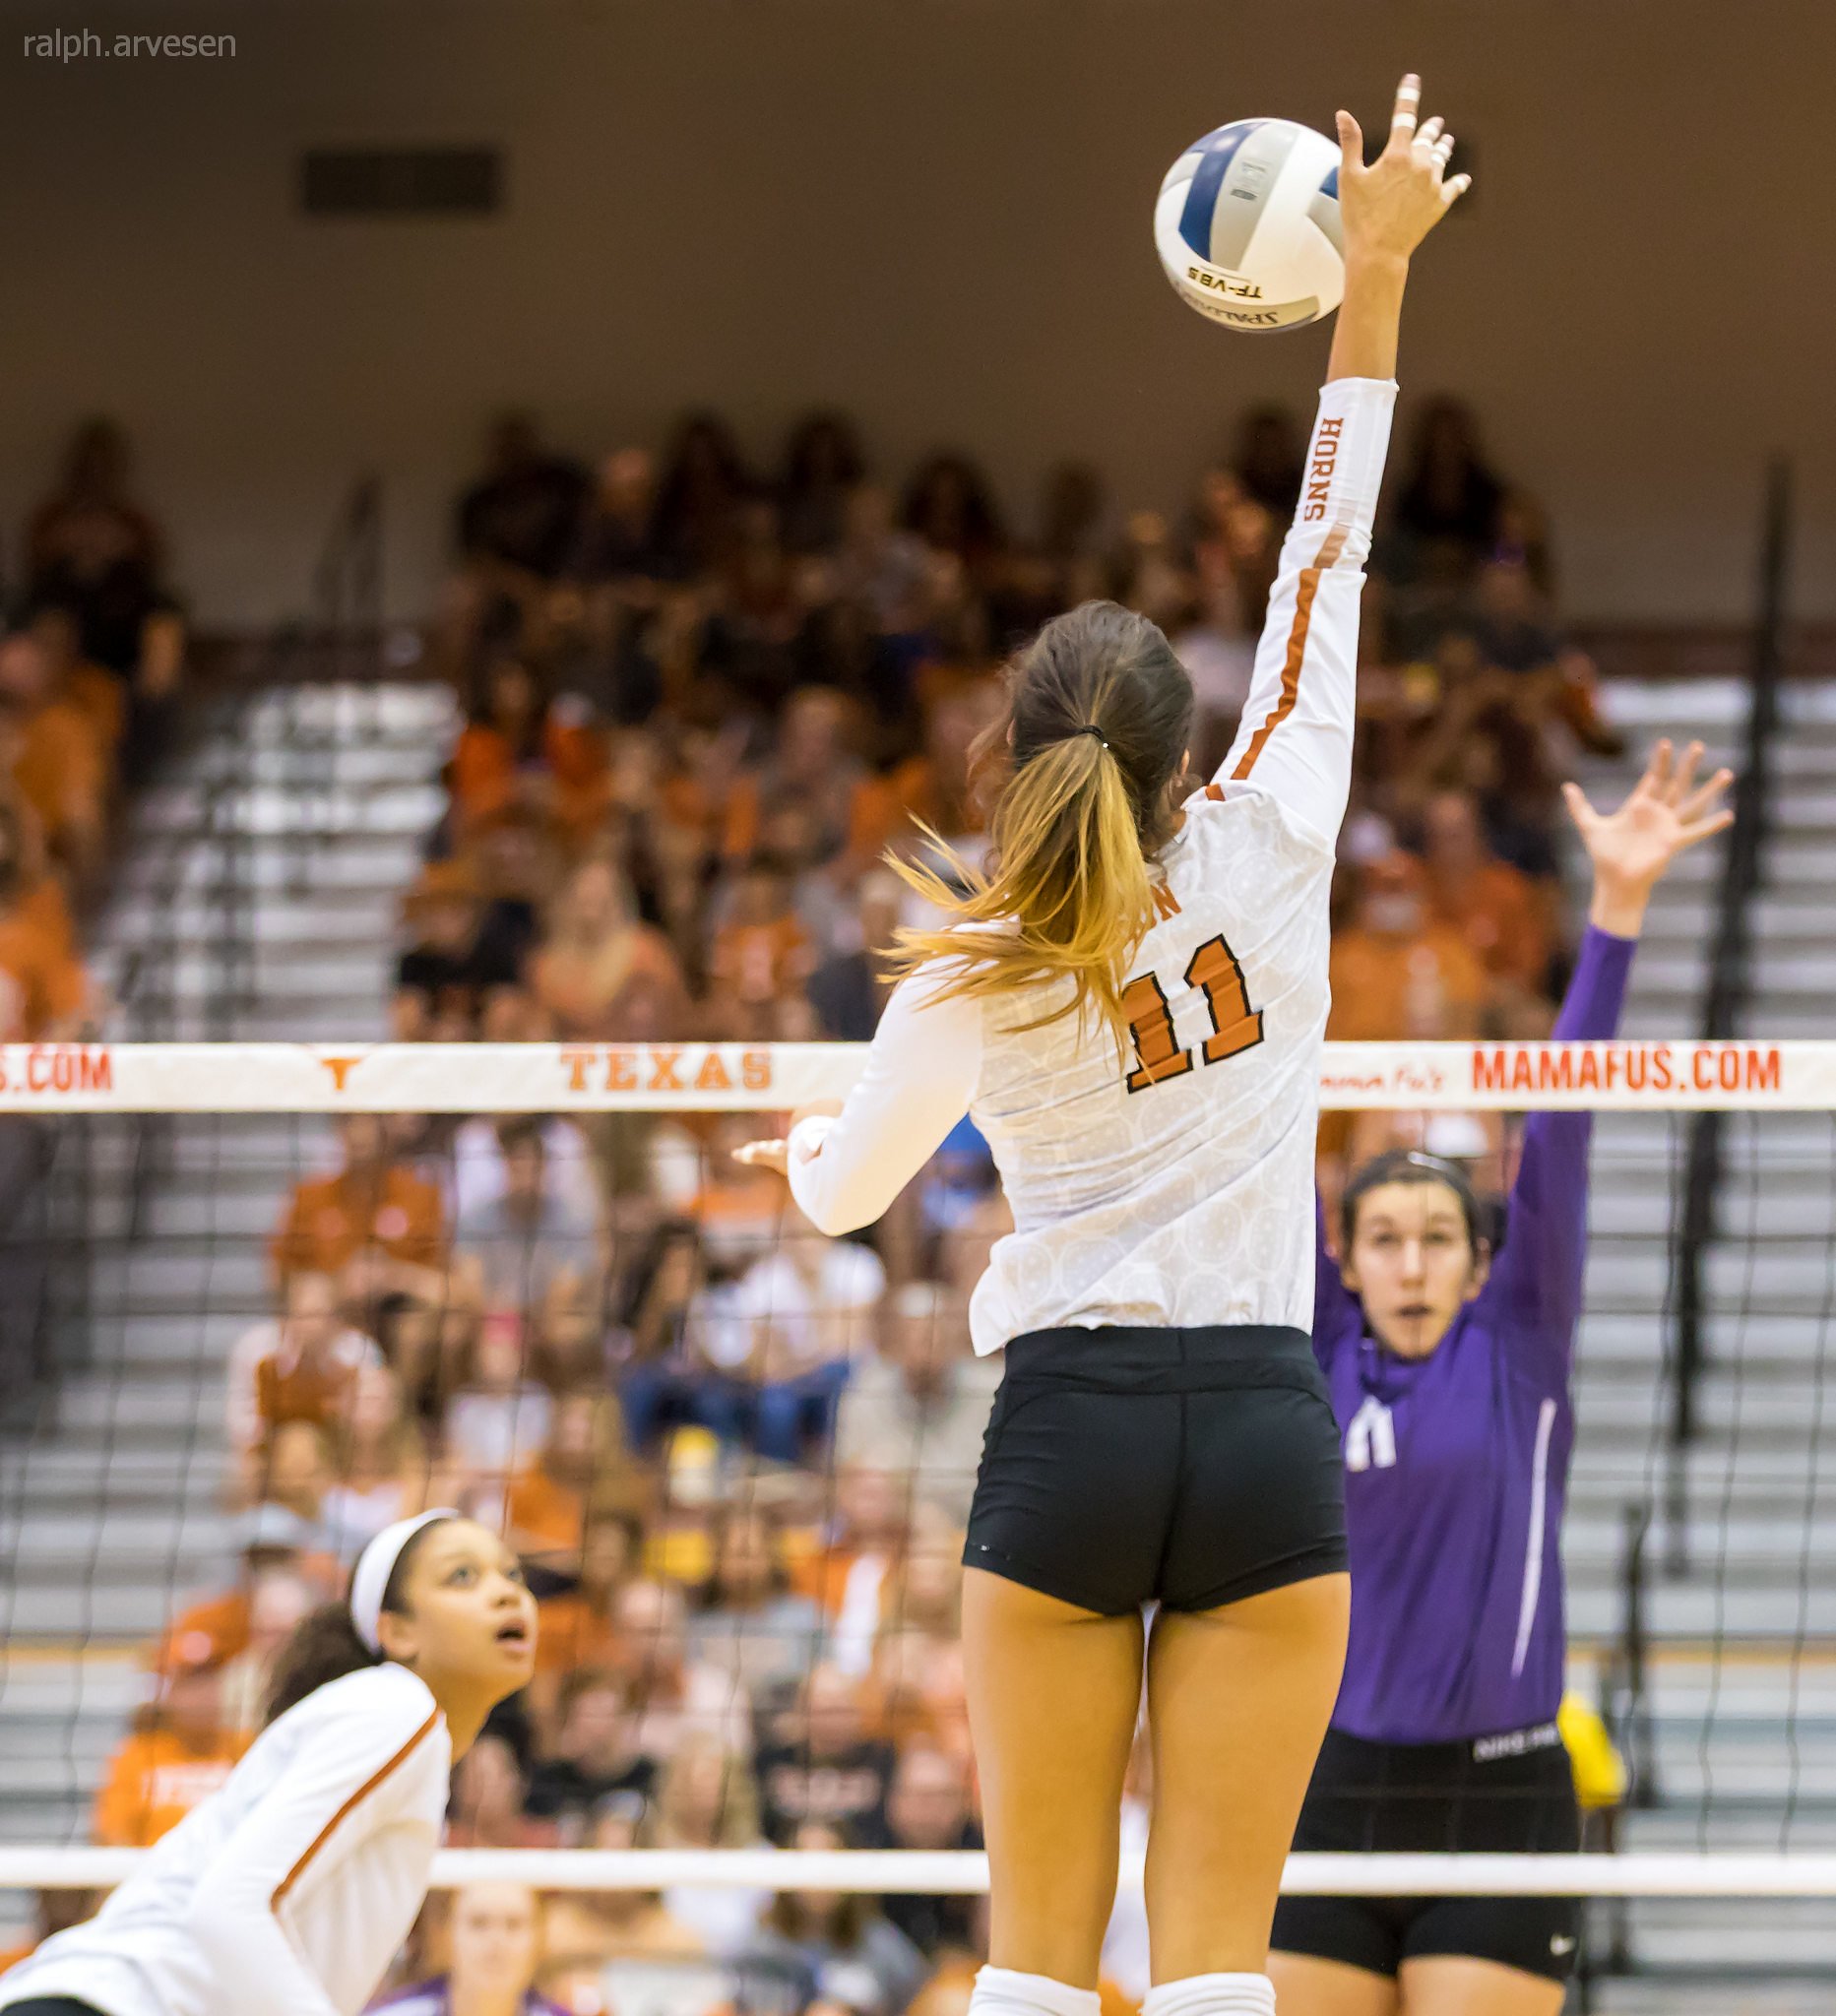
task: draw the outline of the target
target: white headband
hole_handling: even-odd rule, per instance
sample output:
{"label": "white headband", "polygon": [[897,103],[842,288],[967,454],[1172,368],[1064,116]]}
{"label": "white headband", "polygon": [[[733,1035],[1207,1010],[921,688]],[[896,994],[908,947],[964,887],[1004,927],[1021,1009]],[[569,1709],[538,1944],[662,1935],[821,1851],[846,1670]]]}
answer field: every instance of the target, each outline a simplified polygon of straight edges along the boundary
{"label": "white headband", "polygon": [[434,1522],[465,1516],[452,1508],[436,1508],[394,1523],[380,1531],[363,1547],[352,1569],[348,1605],[358,1637],[371,1653],[380,1652],[379,1623],[383,1600],[392,1574],[404,1548],[422,1528]]}

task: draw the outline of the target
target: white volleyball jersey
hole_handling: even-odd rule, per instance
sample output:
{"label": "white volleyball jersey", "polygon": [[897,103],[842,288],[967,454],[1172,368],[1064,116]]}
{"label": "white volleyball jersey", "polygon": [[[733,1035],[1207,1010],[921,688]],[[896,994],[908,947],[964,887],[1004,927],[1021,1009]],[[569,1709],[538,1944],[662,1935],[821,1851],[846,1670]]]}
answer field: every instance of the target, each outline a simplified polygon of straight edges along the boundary
{"label": "white volleyball jersey", "polygon": [[450,1745],[444,1720],[425,1684],[404,1667],[388,1663],[345,1676],[318,1689],[263,1731],[225,1783],[158,1843],[92,1920],[52,1937],[0,1979],[0,2008],[31,1997],[68,1995],[119,2016],[358,2016],[407,1935],[425,1897],[430,1864],[442,1834],[450,1774]]}
{"label": "white volleyball jersey", "polygon": [[1021,1333],[1056,1326],[1264,1324],[1310,1326],[1314,1260],[1313,1167],[1320,1060],[1328,1005],[1329,885],[1351,773],[1360,596],[1396,390],[1393,381],[1340,379],[1324,387],[1297,515],[1286,539],[1239,733],[1217,778],[1185,802],[1183,827],[1159,857],[1160,913],[1134,958],[1127,994],[1134,1053],[1119,1058],[1108,1031],[1090,1018],[1014,1031],[1072,990],[1068,978],[992,1000],[935,999],[928,968],[896,988],[840,1118],[803,1120],[792,1132],[789,1160],[792,1196],[820,1228],[837,1233],[876,1220],[966,1110],[988,1140],[1017,1225],[996,1246],[970,1308],[975,1349],[987,1354]]}

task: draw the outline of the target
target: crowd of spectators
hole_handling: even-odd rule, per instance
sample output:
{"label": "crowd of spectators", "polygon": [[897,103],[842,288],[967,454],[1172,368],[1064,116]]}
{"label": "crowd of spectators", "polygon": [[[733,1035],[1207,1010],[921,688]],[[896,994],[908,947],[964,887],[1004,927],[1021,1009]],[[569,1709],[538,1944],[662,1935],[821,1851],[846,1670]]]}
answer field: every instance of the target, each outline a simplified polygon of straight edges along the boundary
{"label": "crowd of spectators", "polygon": [[[779,1178],[729,1160],[757,1116],[621,1113],[589,1119],[342,1120],[334,1166],[297,1184],[272,1238],[275,1310],[232,1353],[222,1407],[244,1560],[233,1586],[174,1616],[154,1655],[158,1693],[114,1762],[95,1813],[98,1840],[145,1844],[225,1774],[259,1723],[265,1661],[373,1531],[428,1503],[455,1503],[504,1526],[527,1562],[542,1610],[538,1678],[490,1726],[456,1773],[450,1836],[459,1845],[967,1847],[979,1841],[957,1625],[961,1534],[997,1370],[968,1351],[967,1294],[1009,1220],[982,1142],[966,1122],[871,1235],[831,1241],[799,1221]],[[866,1040],[887,994],[876,956],[914,902],[881,855],[918,844],[919,820],[973,856],[985,838],[975,739],[996,712],[1001,659],[1053,610],[1107,594],[1157,618],[1191,669],[1200,699],[1194,761],[1215,767],[1233,732],[1305,444],[1291,415],[1256,411],[1182,513],[1112,515],[1098,472],[1069,463],[1048,477],[1033,532],[1017,531],[973,461],[939,454],[896,489],[877,476],[848,420],[813,414],[767,476],[717,417],[687,418],[663,456],[621,446],[590,473],[507,419],[456,513],[457,559],[428,647],[468,717],[446,766],[447,803],[404,901],[393,1025],[403,1040]],[[1567,944],[1555,879],[1553,777],[1574,741],[1610,748],[1588,665],[1555,624],[1549,545],[1534,505],[1492,470],[1463,410],[1437,404],[1404,444],[1370,576],[1354,789],[1335,899],[1333,1037],[1363,1039],[1543,1034]],[[982,1930],[969,1901],[665,1891],[539,1898],[482,1885],[429,1915],[409,1968],[468,1982],[467,2007],[599,2009],[623,1969],[647,2005],[696,2012],[736,2000],[880,2016],[959,2008]],[[0,659],[72,668],[94,656],[59,603]],[[1120,1927],[1110,1972],[1138,1995],[1141,1942]],[[1438,1146],[1476,1154],[1485,1130],[1452,1117]],[[1328,1128],[1323,1169],[1365,1144]]]}
{"label": "crowd of spectators", "polygon": [[0,1040],[36,1040],[77,1035],[95,1021],[98,1007],[80,953],[77,924],[106,863],[123,788],[140,782],[164,736],[186,656],[184,622],[162,583],[162,539],[157,524],[133,495],[126,443],[117,428],[99,419],[79,427],[68,447],[59,480],[32,513],[19,543],[17,579],[5,584],[0,628]]}

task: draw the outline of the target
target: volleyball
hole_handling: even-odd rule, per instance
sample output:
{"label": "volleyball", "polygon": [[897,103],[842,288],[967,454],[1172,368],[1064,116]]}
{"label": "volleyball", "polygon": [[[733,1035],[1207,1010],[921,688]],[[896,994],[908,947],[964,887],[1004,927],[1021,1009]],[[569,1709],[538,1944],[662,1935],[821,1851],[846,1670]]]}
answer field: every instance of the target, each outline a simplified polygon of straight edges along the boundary
{"label": "volleyball", "polygon": [[1335,141],[1292,121],[1271,118],[1236,121],[1214,130],[1179,156],[1162,182],[1155,215],[1155,244],[1173,288],[1198,312],[1232,329],[1258,334],[1302,327],[1334,311],[1343,296],[1344,275],[1338,185],[1341,152]]}

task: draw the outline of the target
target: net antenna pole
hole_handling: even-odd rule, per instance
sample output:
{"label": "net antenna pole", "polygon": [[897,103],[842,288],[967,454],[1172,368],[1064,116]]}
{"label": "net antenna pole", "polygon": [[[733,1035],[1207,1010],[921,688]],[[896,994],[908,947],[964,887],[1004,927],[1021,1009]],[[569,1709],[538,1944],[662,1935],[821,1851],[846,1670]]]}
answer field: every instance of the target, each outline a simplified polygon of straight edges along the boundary
{"label": "net antenna pole", "polygon": [[[1752,911],[1762,878],[1763,854],[1772,815],[1772,763],[1785,656],[1789,558],[1795,524],[1791,465],[1780,455],[1768,464],[1761,536],[1757,617],[1753,635],[1744,746],[1733,798],[1735,818],[1726,847],[1698,1031],[1704,1039],[1730,1039],[1750,1011],[1752,991]],[[1698,1433],[1698,1385],[1706,1359],[1707,1258],[1716,1230],[1727,1115],[1711,1110],[1694,1113],[1689,1119],[1682,1202],[1671,1255],[1675,1344],[1667,1498],[1667,1567],[1674,1576],[1688,1571],[1688,1453]]]}

